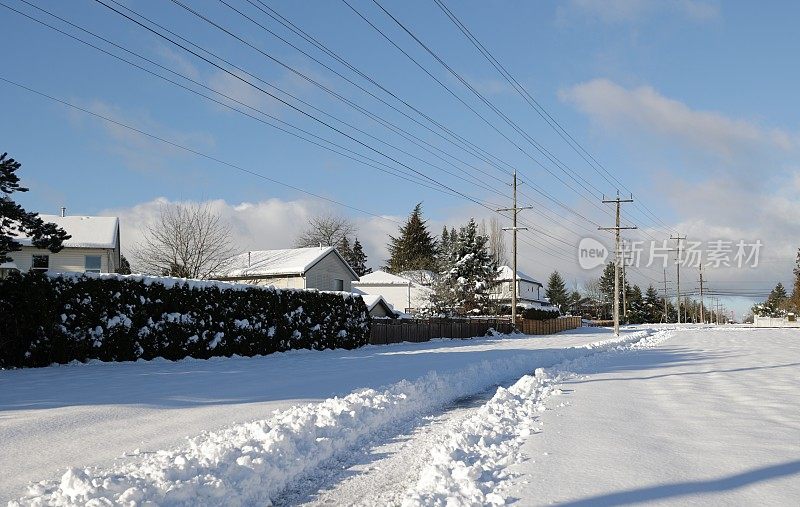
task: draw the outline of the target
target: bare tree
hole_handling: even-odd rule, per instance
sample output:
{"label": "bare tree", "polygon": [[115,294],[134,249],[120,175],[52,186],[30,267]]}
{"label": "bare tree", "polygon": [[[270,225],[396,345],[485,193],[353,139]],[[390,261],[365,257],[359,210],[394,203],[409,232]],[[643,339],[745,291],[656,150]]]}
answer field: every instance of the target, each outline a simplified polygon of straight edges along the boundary
{"label": "bare tree", "polygon": [[347,238],[355,235],[357,228],[348,218],[334,215],[317,215],[310,218],[304,230],[299,234],[295,240],[295,246],[299,248],[303,247],[324,246],[333,246],[339,248],[348,243]]}
{"label": "bare tree", "polygon": [[145,272],[159,275],[206,279],[223,272],[231,257],[238,253],[229,232],[229,228],[212,210],[208,204],[171,204],[162,206],[155,221],[147,226],[142,242],[135,248],[134,255],[137,266]]}
{"label": "bare tree", "polygon": [[502,265],[507,264],[506,252],[507,253],[504,233],[501,222],[495,217],[491,217],[487,228],[486,222],[482,220],[479,230],[480,234],[488,237],[488,241],[487,245],[491,255],[497,265]]}

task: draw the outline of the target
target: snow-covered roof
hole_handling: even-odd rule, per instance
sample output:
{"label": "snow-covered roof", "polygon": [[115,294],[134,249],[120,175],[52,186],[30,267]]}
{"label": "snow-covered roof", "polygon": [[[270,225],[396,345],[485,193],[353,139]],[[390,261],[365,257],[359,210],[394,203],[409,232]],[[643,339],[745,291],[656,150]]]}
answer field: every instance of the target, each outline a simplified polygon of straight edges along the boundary
{"label": "snow-covered roof", "polygon": [[438,276],[435,272],[428,270],[409,270],[401,272],[399,276],[401,277],[423,285],[429,286],[437,280]]}
{"label": "snow-covered roof", "polygon": [[[117,247],[119,221],[118,217],[92,216],[65,216],[40,214],[39,217],[47,223],[54,223],[72,237],[62,243],[65,248],[90,248],[113,249]],[[17,237],[16,239],[22,246],[32,246],[31,238],[25,237]]]}
{"label": "snow-covered roof", "polygon": [[[332,252],[341,259],[335,247],[314,247],[286,249],[251,251],[232,257],[229,267],[223,275],[233,277],[281,275],[302,275],[323,258]],[[348,268],[356,279],[359,278],[348,264]],[[342,258],[342,262],[347,264]]]}
{"label": "snow-covered roof", "polygon": [[378,294],[369,294],[355,287],[353,287],[351,292],[358,295],[362,297],[369,312],[377,305],[382,301],[385,306],[393,313],[397,313],[392,305],[385,300],[382,295]]}
{"label": "snow-covered roof", "polygon": [[[513,270],[509,266],[503,265],[498,268],[498,274],[496,278],[497,281],[508,281],[512,279],[513,275],[512,276]],[[517,271],[517,280],[525,281],[540,285],[544,285],[537,280],[518,270]]]}
{"label": "snow-covered roof", "polygon": [[362,275],[356,285],[397,285],[408,286],[412,281],[406,278],[383,271],[378,270],[368,274]]}

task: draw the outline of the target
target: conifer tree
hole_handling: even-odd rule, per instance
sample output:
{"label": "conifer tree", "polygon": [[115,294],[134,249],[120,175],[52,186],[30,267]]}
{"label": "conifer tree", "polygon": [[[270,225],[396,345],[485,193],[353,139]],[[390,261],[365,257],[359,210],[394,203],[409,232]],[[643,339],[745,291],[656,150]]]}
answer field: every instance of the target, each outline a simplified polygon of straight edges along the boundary
{"label": "conifer tree", "polygon": [[0,157],[0,263],[7,262],[13,260],[7,255],[11,252],[20,250],[21,246],[14,236],[22,235],[31,238],[33,246],[56,253],[63,249],[63,242],[71,237],[65,231],[54,224],[44,222],[36,212],[28,212],[18,204],[12,200],[11,195],[16,192],[27,192],[28,188],[20,186],[18,177],[15,173],[22,165],[12,158],[7,158],[7,153],[3,153]]}
{"label": "conifer tree", "polygon": [[613,261],[607,264],[599,280],[599,287],[602,298],[604,318],[611,318],[613,311],[615,276],[615,270]]}
{"label": "conifer tree", "polygon": [[352,262],[353,252],[349,240],[347,236],[343,236],[339,243],[336,247],[339,253],[346,262],[352,266],[351,260]]}
{"label": "conifer tree", "polygon": [[793,290],[788,302],[788,307],[790,311],[796,312],[800,311],[800,249],[798,249],[796,260],[796,265],[793,271],[795,277],[793,285]]}
{"label": "conifer tree", "polygon": [[389,272],[396,273],[411,270],[426,270],[435,271],[437,267],[437,245],[434,238],[427,229],[426,222],[422,216],[422,205],[418,202],[405,224],[400,229],[399,237],[390,236],[390,241],[388,248],[390,255],[386,268]]}
{"label": "conifer tree", "polygon": [[646,290],[644,299],[645,313],[645,322],[650,323],[657,323],[661,321],[663,310],[663,301],[660,297],[656,289],[650,284],[647,290]]}
{"label": "conifer tree", "polygon": [[556,270],[549,277],[545,294],[549,301],[563,313],[567,312],[569,308],[568,299],[568,295],[566,290],[565,283],[558,271]]}
{"label": "conifer tree", "polygon": [[356,237],[352,247],[348,261],[351,267],[356,273],[360,277],[372,272],[373,269],[366,267],[367,257],[363,250],[363,248],[357,237]]}
{"label": "conifer tree", "polygon": [[470,219],[467,225],[462,227],[455,240],[450,235],[451,249],[448,268],[442,272],[434,287],[435,292],[434,303],[440,312],[462,311],[466,313],[475,312],[487,312],[491,310],[490,291],[494,284],[498,267],[488,248],[488,237],[479,233],[474,219]]}
{"label": "conifer tree", "polygon": [[644,298],[641,290],[638,285],[633,285],[633,287],[628,286],[628,291],[626,295],[627,301],[627,309],[626,322],[632,324],[640,324],[646,322],[647,318],[647,315]]}

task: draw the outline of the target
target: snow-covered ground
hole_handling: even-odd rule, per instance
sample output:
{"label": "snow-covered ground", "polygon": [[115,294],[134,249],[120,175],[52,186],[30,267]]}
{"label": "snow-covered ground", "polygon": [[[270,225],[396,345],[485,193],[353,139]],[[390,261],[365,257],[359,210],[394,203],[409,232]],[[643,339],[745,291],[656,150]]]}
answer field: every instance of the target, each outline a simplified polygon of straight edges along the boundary
{"label": "snow-covered ground", "polygon": [[560,504],[580,506],[648,504],[669,505],[797,505],[800,500],[800,331],[783,329],[720,328],[682,330],[658,347],[610,357],[608,361],[585,369],[586,374],[562,383],[563,396],[551,398],[540,420],[544,431],[527,440],[521,449],[527,460],[508,469],[515,477],[506,494],[526,505]]}
{"label": "snow-covered ground", "polygon": [[[254,358],[139,362],[135,363],[78,365],[0,372],[0,484],[0,498],[8,500],[24,495],[27,483],[61,477],[69,466],[78,469],[90,466],[106,469],[152,457],[156,450],[186,448],[186,438],[244,423],[271,419],[273,410],[303,410],[304,404],[327,402],[334,413],[342,403],[358,402],[359,394],[344,402],[331,399],[346,396],[361,388],[395,388],[390,392],[384,389],[372,394],[390,396],[403,395],[401,380],[418,381],[421,401],[409,405],[402,418],[434,411],[458,398],[480,393],[495,384],[511,382],[538,366],[549,366],[572,356],[588,353],[588,349],[568,349],[612,337],[606,330],[591,329],[547,337],[514,337],[464,341],[438,340],[426,343],[367,347],[352,351],[301,351]],[[435,375],[424,378],[430,371],[445,379],[437,385]],[[371,430],[383,427],[378,416]],[[431,393],[427,402],[424,389]],[[434,389],[439,384],[449,389]]]}
{"label": "snow-covered ground", "polygon": [[[579,505],[623,505],[641,502],[792,505],[800,493],[800,334],[796,330],[631,328],[616,340],[605,330],[585,329],[550,337],[522,337],[370,347],[355,351],[296,352],[260,358],[70,366],[0,373],[0,493],[5,499],[70,505],[103,498],[123,502],[151,500],[163,504],[460,505],[569,503]],[[26,491],[25,485],[32,480],[41,482]]]}

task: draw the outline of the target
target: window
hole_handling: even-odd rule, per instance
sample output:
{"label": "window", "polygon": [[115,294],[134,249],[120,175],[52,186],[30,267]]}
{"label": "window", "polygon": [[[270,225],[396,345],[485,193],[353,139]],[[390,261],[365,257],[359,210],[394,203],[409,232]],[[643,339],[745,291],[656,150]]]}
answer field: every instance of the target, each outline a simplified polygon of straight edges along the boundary
{"label": "window", "polygon": [[48,271],[49,267],[49,255],[32,255],[32,261],[31,270],[36,271],[44,272]]}
{"label": "window", "polygon": [[101,256],[97,255],[86,255],[85,258],[85,272],[97,273],[101,273]]}
{"label": "window", "polygon": [[334,290],[339,291],[343,291],[344,289],[344,281],[341,279],[334,279]]}

